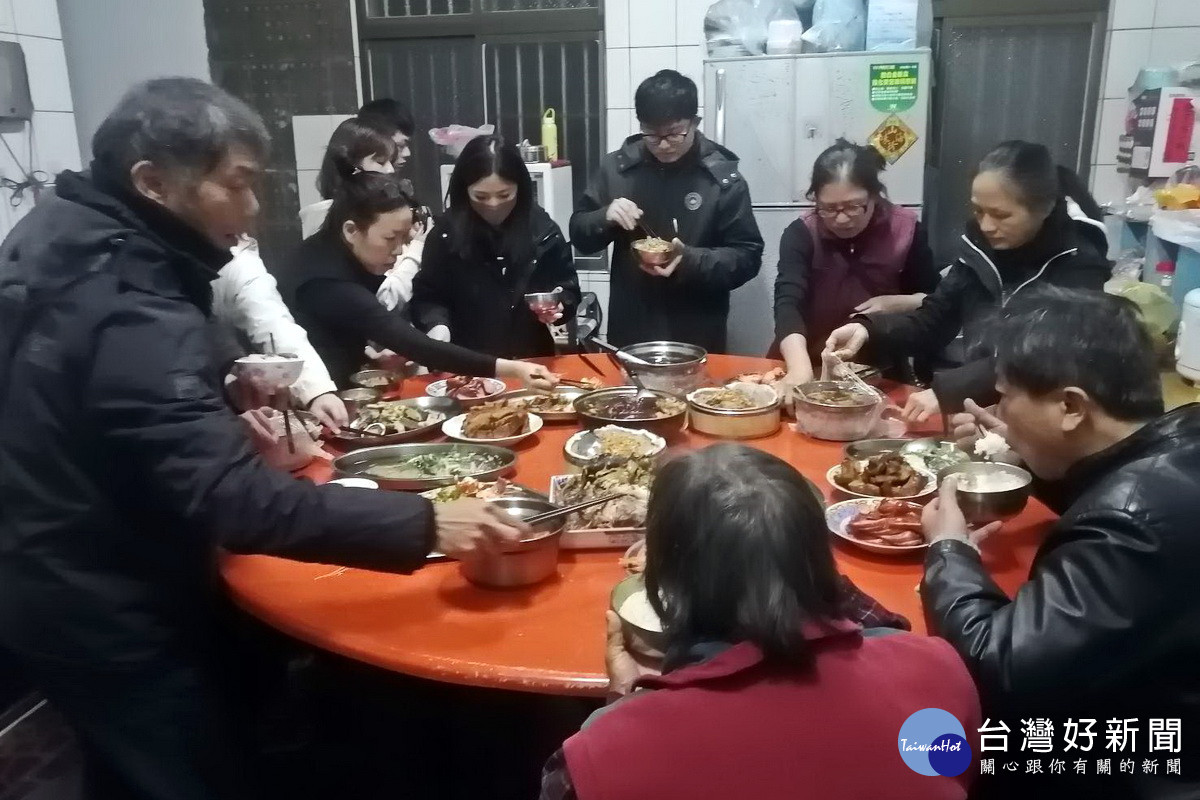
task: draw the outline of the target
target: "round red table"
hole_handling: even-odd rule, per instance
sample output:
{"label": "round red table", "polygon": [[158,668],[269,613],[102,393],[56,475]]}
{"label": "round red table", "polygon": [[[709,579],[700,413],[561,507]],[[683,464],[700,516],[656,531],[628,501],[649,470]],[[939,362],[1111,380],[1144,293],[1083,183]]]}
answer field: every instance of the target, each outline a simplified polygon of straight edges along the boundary
{"label": "round red table", "polygon": [[[465,685],[563,695],[603,695],[607,682],[603,662],[604,616],[612,586],[624,577],[617,550],[563,552],[557,577],[536,587],[514,590],[485,590],[465,582],[454,562],[435,562],[408,576],[304,563],[266,556],[226,556],[222,571],[239,605],[264,622],[308,644],[382,668],[422,678]],[[916,588],[923,571],[920,557],[889,558],[864,552],[838,541],[833,545],[840,570],[884,606],[911,619],[915,631],[925,632],[925,621]],[[1033,500],[1025,512],[984,544],[984,561],[993,577],[1010,594],[1025,580],[1032,557],[1052,515],[1045,507]],[[518,462],[513,481],[546,492],[551,475],[564,473],[563,444],[578,427],[573,424],[549,425],[517,446]],[[783,458],[828,492],[824,473],[842,457],[840,444],[810,440],[785,427],[773,437],[746,442]],[[760,372],[777,365],[765,359],[710,355],[709,372],[721,381],[743,372]],[[577,355],[547,360],[553,370],[575,379],[595,374]],[[608,358],[591,354],[587,359],[604,373],[606,385],[620,385],[619,374]],[[701,447],[717,440],[688,432],[672,443],[676,448]],[[303,473],[317,482],[330,478],[329,464],[318,462]],[[423,392],[424,382],[409,381],[404,394]],[[902,399],[909,390],[898,386],[892,397]]]}

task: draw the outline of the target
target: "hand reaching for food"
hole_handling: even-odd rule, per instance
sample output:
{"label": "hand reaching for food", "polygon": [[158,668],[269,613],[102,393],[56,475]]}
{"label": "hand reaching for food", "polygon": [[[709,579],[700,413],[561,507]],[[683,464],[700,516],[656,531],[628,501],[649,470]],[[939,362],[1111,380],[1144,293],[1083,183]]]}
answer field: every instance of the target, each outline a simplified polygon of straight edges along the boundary
{"label": "hand reaching for food", "polygon": [[310,403],[308,409],[329,431],[336,431],[347,426],[350,420],[345,404],[336,394],[331,392],[319,396]]}
{"label": "hand reaching for food", "polygon": [[518,542],[530,529],[496,506],[475,498],[464,498],[452,502],[434,505],[436,536],[435,548],[441,553],[458,558],[475,556],[481,553],[499,553],[504,546]]}
{"label": "hand reaching for food", "polygon": [[507,360],[503,359],[497,362],[497,377],[505,379],[512,379],[521,381],[524,387],[546,391],[552,390],[559,382],[558,376],[551,372],[543,365],[526,362]]}
{"label": "hand reaching for food", "polygon": [[904,421],[911,424],[921,424],[926,422],[933,416],[940,413],[940,404],[935,393],[931,388],[923,391],[914,393],[909,397],[903,409],[901,416]]}
{"label": "hand reaching for food", "polygon": [[605,217],[606,221],[616,225],[626,231],[632,231],[637,228],[643,215],[642,210],[631,200],[624,198],[616,198],[606,208]]}
{"label": "hand reaching for food", "polygon": [[835,355],[844,361],[853,360],[868,342],[869,332],[867,328],[860,323],[850,323],[837,328],[827,339],[825,350]]}

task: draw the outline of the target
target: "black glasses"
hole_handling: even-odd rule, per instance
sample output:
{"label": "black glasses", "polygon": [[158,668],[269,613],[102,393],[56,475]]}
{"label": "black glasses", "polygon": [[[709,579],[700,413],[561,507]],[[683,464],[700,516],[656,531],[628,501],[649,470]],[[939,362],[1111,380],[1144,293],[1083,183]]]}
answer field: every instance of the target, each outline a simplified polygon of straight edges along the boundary
{"label": "black glasses", "polygon": [[848,203],[836,205],[828,205],[818,203],[816,207],[817,213],[821,218],[830,220],[835,219],[842,214],[851,219],[861,216],[866,212],[870,205],[871,200],[859,203]]}
{"label": "black glasses", "polygon": [[690,126],[687,131],[681,132],[674,132],[661,135],[651,134],[643,131],[642,136],[645,142],[652,146],[657,146],[665,142],[673,145],[682,143],[691,134],[692,130]]}

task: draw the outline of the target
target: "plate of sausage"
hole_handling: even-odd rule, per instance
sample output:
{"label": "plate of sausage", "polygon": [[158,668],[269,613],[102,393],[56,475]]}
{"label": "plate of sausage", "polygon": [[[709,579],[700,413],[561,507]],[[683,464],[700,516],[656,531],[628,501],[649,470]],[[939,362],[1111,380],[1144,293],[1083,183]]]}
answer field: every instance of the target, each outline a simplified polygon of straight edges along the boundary
{"label": "plate of sausage", "polygon": [[927,546],[921,531],[921,518],[922,506],[917,503],[901,500],[860,498],[832,504],[826,510],[826,520],[830,531],[846,541],[865,550],[886,555],[900,555],[922,552]]}

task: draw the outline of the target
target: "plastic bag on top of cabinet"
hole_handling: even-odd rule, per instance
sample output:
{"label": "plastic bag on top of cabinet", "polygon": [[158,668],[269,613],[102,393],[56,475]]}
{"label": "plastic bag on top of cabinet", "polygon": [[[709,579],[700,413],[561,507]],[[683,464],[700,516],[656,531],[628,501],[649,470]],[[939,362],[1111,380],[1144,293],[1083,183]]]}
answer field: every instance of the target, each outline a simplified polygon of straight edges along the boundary
{"label": "plastic bag on top of cabinet", "polygon": [[770,22],[781,20],[800,21],[800,12],[812,6],[813,0],[719,0],[708,8],[704,25],[708,56],[713,57],[733,57],[765,54]]}
{"label": "plastic bag on top of cabinet", "polygon": [[933,19],[932,0],[868,0],[865,50],[870,51],[885,51],[908,50],[931,46]]}
{"label": "plastic bag on top of cabinet", "polygon": [[851,52],[864,50],[866,43],[866,12],[864,0],[816,0],[813,13],[813,26],[803,34],[803,39],[814,47],[819,52]]}

